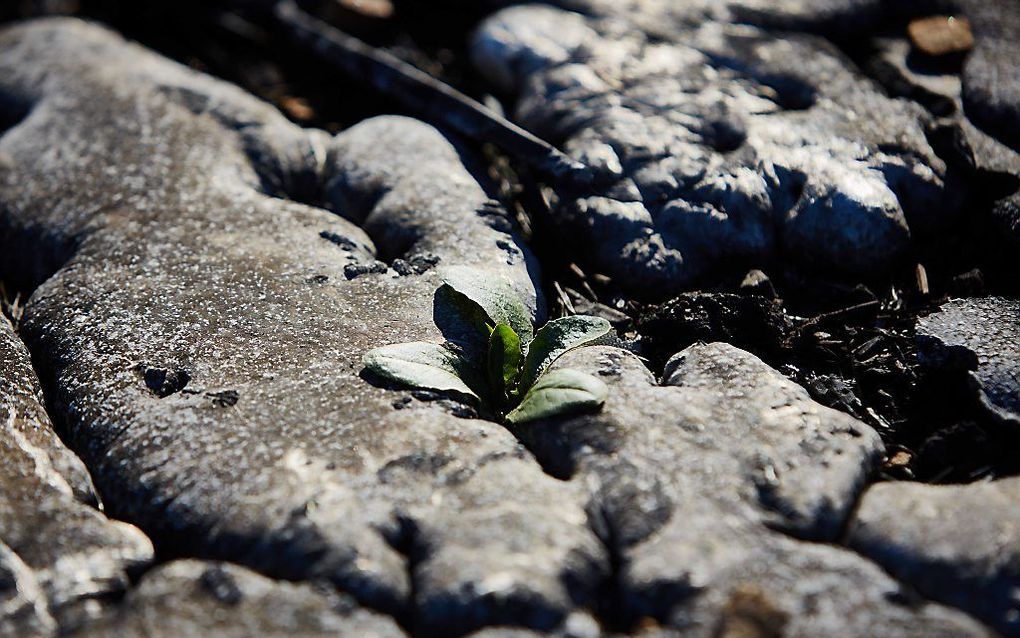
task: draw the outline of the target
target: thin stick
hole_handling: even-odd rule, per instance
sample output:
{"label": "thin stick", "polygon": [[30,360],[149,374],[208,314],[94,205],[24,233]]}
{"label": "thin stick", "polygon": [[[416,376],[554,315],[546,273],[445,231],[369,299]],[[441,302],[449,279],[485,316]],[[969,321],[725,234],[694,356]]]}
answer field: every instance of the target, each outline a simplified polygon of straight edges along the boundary
{"label": "thin stick", "polygon": [[296,41],[345,73],[370,85],[380,92],[394,98],[429,121],[443,124],[476,141],[494,144],[505,152],[542,173],[553,178],[561,185],[571,185],[582,190],[590,190],[594,177],[590,168],[572,159],[548,143],[490,110],[483,105],[408,63],[385,51],[371,46],[335,28],[301,9],[294,0],[279,0],[274,7],[276,18]]}
{"label": "thin stick", "polygon": [[880,306],[881,302],[878,300],[872,300],[851,306],[817,315],[806,320],[794,329],[793,336],[798,336],[806,329],[832,319],[844,316],[859,311]]}

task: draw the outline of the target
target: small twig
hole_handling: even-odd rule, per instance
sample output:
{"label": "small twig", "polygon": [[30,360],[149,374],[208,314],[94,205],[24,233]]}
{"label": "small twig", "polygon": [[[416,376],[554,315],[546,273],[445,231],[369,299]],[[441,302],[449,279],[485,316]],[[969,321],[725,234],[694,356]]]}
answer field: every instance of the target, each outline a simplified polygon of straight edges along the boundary
{"label": "small twig", "polygon": [[554,280],[553,284],[560,302],[563,307],[568,313],[569,315],[573,315],[577,314],[575,309],[569,297],[558,282]]}
{"label": "small twig", "polygon": [[350,76],[368,83],[380,92],[395,99],[427,120],[442,124],[476,141],[494,144],[508,154],[564,185],[569,185],[582,190],[590,190],[594,179],[592,169],[572,159],[548,143],[495,113],[483,105],[412,65],[383,50],[371,46],[337,29],[301,9],[294,0],[279,0],[274,7],[276,18],[295,40]]}
{"label": "small twig", "polygon": [[805,320],[793,332],[793,336],[799,336],[804,330],[830,320],[841,317],[860,311],[880,306],[881,300],[871,300],[865,302],[844,308],[820,314]]}
{"label": "small twig", "polygon": [[586,274],[577,264],[572,262],[568,267],[571,272],[577,277],[583,292],[588,299],[593,302],[598,303],[599,299],[597,295],[588,282],[588,278]]}

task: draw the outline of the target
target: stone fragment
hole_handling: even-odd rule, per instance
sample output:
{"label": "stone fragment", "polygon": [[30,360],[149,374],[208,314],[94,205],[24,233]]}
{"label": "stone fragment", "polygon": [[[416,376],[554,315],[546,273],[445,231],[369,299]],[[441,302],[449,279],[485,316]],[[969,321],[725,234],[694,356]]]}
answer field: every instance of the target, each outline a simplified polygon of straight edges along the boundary
{"label": "stone fragment", "polygon": [[486,20],[474,37],[475,66],[516,97],[515,119],[598,172],[601,185],[597,193],[561,193],[554,213],[596,265],[635,294],[661,299],[723,272],[773,260],[782,244],[785,257],[804,267],[872,276],[892,266],[910,245],[912,234],[944,227],[954,217],[953,194],[945,189],[945,166],[927,142],[923,128],[928,116],[918,105],[889,98],[824,41],[808,36],[780,37],[749,26],[707,20],[694,25],[670,22],[673,33],[649,35],[643,24],[658,17],[657,9],[637,8],[631,16],[587,17],[555,8],[535,5],[507,8]]}
{"label": "stone fragment", "polygon": [[131,526],[108,519],[82,499],[93,500],[88,474],[75,456],[61,444],[41,403],[41,393],[29,356],[7,319],[0,316],[0,499],[0,627],[17,627],[25,636],[37,631],[43,636],[53,632],[57,621],[66,626],[88,616],[97,604],[96,600],[122,591],[128,585],[128,572],[152,560],[152,547],[147,538]]}
{"label": "stone fragment", "polygon": [[340,10],[356,13],[367,18],[378,19],[386,19],[392,17],[394,10],[393,3],[389,0],[334,0]]}
{"label": "stone fragment", "polygon": [[[71,19],[24,23],[0,32],[0,105],[25,104],[29,113],[0,139],[0,229],[0,254],[15,256],[21,274],[40,285],[26,306],[23,334],[53,389],[52,404],[93,473],[108,511],[142,526],[158,543],[178,551],[245,564],[276,578],[328,580],[360,601],[398,616],[429,634],[460,634],[491,624],[527,625],[544,631],[590,600],[608,568],[604,549],[586,523],[584,487],[555,480],[500,425],[464,417],[463,406],[450,401],[419,400],[362,375],[362,355],[373,347],[417,340],[443,342],[432,315],[443,266],[471,266],[512,283],[537,319],[544,313],[532,282],[538,268],[510,231],[509,219],[462,163],[461,150],[429,126],[404,118],[375,118],[334,137],[296,127],[267,105],[235,88],[159,57],[99,27]],[[349,280],[346,268],[383,263]],[[396,259],[430,268],[388,269]]]}
{"label": "stone fragment", "polygon": [[591,348],[569,354],[556,364],[596,373],[611,387],[604,411],[564,422],[542,422],[520,427],[518,433],[553,472],[596,487],[591,509],[601,535],[619,556],[617,612],[639,625],[648,619],[663,627],[662,635],[715,636],[722,629],[761,624],[775,635],[868,635],[878,626],[886,636],[989,636],[988,631],[963,614],[916,598],[870,561],[832,544],[838,539],[873,466],[881,459],[882,447],[876,433],[858,420],[814,403],[805,391],[749,354],[726,344],[692,345],[668,363],[663,384],[658,386],[634,355],[609,348]]}
{"label": "stone fragment", "polygon": [[191,560],[180,560],[162,566],[148,573],[111,612],[99,621],[84,628],[79,635],[116,638],[177,638],[186,636],[247,637],[251,636],[292,637],[341,636],[355,638],[401,638],[406,635],[391,618],[360,608],[350,599],[322,587],[271,580],[238,566]]}
{"label": "stone fragment", "polygon": [[769,299],[778,299],[778,294],[771,280],[766,273],[757,269],[751,269],[745,276],[741,282],[739,288],[741,294],[755,296],[760,296]]}
{"label": "stone fragment", "polygon": [[965,53],[971,50],[974,44],[974,40],[969,21],[965,17],[945,16],[930,16],[912,20],[908,26],[908,34],[915,49],[927,56],[936,57]]}
{"label": "stone fragment", "polygon": [[1020,425],[1020,301],[998,297],[954,300],[942,306],[940,311],[918,320],[917,333],[921,348],[919,354],[924,365],[943,372],[953,368],[966,370],[980,404],[994,416],[1014,425]]}
{"label": "stone fragment", "polygon": [[877,562],[897,579],[914,587],[923,595],[969,612],[1006,636],[1020,636],[1020,478],[1009,478],[993,482],[968,485],[937,486],[902,482],[876,484],[865,493],[847,534],[848,542],[853,548]]}

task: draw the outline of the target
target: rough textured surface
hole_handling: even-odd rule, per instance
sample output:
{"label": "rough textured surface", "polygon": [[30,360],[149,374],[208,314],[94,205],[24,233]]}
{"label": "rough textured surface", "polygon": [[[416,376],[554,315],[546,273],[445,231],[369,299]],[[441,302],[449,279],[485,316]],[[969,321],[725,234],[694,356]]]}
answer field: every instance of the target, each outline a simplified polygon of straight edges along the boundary
{"label": "rough textured surface", "polygon": [[[773,29],[818,32],[846,42],[853,48],[880,34],[879,47],[889,47],[889,25],[900,22],[904,29],[894,44],[896,65],[905,71],[904,79],[917,84],[909,91],[885,84],[894,95],[908,97],[928,106],[935,117],[951,116],[973,153],[977,169],[1020,176],[1016,158],[1020,143],[1020,73],[1015,62],[1020,53],[1020,6],[1012,0],[780,0],[734,0],[710,3],[708,8],[700,2],[664,3],[653,0],[635,0],[629,3],[595,0],[578,0],[556,3],[601,15],[627,16],[647,32],[668,37],[677,25],[709,19],[726,22],[749,22]],[[910,55],[907,26],[909,19],[935,15],[965,16],[972,25],[975,48],[964,60],[962,71],[951,64],[935,63],[921,55]],[[1020,185],[1013,181],[994,210],[1001,223],[1020,247]],[[933,94],[950,99],[951,103],[941,99],[932,103]],[[978,195],[987,195],[987,187],[978,187]]]}
{"label": "rough textured surface", "polygon": [[45,410],[43,396],[29,353],[6,317],[0,315],[0,394],[0,424],[5,426],[5,438],[28,454],[38,456],[41,462],[46,464],[46,470],[55,474],[69,487],[75,498],[83,502],[94,502],[95,497],[88,471],[77,456],[63,445],[56,433]]}
{"label": "rough textured surface", "polygon": [[744,20],[775,28],[819,32],[840,36],[854,35],[870,26],[877,19],[889,20],[905,4],[909,4],[918,0],[729,0],[727,3],[731,19]]}
{"label": "rough textured surface", "polygon": [[943,185],[947,170],[926,141],[923,128],[927,115],[917,104],[888,98],[826,42],[809,36],[776,36],[749,26],[710,21],[691,26],[670,22],[676,33],[650,35],[633,27],[656,19],[658,8],[643,5],[628,16],[593,18],[555,8],[539,5],[508,8],[485,21],[475,36],[473,54],[477,67],[516,96],[515,119],[597,170],[604,182],[602,195],[563,193],[555,216],[580,235],[597,266],[632,289],[656,297],[677,291],[715,272],[782,257],[832,271],[874,274],[891,265],[910,246],[911,234],[930,231],[947,223],[953,202]]}
{"label": "rough textured surface", "polygon": [[[544,633],[596,636],[592,614],[623,627],[662,626],[659,635],[731,635],[750,625],[795,636],[866,634],[879,625],[888,636],[986,635],[985,629],[963,614],[916,598],[864,557],[834,546],[882,449],[876,433],[854,419],[811,402],[806,392],[743,351],[720,344],[692,347],[671,361],[662,387],[634,355],[604,346],[574,353],[560,363],[598,374],[613,388],[605,410],[597,415],[519,428],[530,453],[504,427],[473,418],[470,409],[436,395],[384,387],[361,372],[361,355],[374,346],[414,340],[442,341],[431,315],[441,267],[466,264],[513,282],[537,318],[543,315],[531,260],[454,146],[431,127],[403,118],[374,118],[335,137],[294,127],[264,103],[124,42],[102,28],[64,19],[25,24],[0,32],[0,104],[16,122],[0,140],[0,276],[39,286],[27,306],[22,331],[71,438],[88,463],[109,511],[141,524],[162,547],[187,555],[235,561],[274,577],[329,583],[421,635]],[[149,623],[175,594],[181,609],[221,610],[193,585],[206,566],[178,562],[146,576],[108,627]],[[280,597],[295,602],[307,595],[238,570],[231,578],[257,609]],[[26,582],[24,590],[4,599],[29,622],[46,623]],[[756,172],[738,163],[735,172],[753,182]],[[213,589],[234,597],[217,575]],[[666,63],[680,48],[665,45]],[[15,562],[2,567],[22,579]]]}
{"label": "rough textured surface", "polygon": [[848,531],[848,541],[855,549],[877,561],[895,577],[917,588],[922,594],[966,610],[1008,636],[1020,636],[1020,507],[1020,479],[1012,478],[994,482],[962,486],[931,486],[907,483],[882,483],[868,489]]}
{"label": "rough textured surface", "polygon": [[[837,0],[833,3],[796,0],[780,3],[762,2],[761,10],[750,14],[738,8],[759,0],[736,0],[732,13],[747,19],[773,26],[814,29],[831,35],[859,38],[872,35],[893,17],[961,14],[971,22],[975,46],[964,62],[962,73],[941,69],[955,86],[954,99],[965,107],[966,118],[963,124],[966,136],[979,158],[1008,156],[1000,146],[1004,143],[1016,150],[1020,145],[1020,74],[1015,62],[1020,52],[1020,5],[1011,0],[891,0],[882,5],[874,0]],[[1020,193],[1001,201],[996,212],[1020,242]],[[925,69],[924,60],[911,60],[915,79],[931,74],[932,68]],[[794,12],[808,18],[799,24],[784,19],[785,5],[797,8]],[[825,20],[825,6],[841,5],[842,13],[837,20]],[[991,160],[1001,168],[1005,160]],[[1013,163],[1012,175],[1020,174]]]}
{"label": "rough textured surface", "polygon": [[187,636],[246,637],[334,636],[356,638],[399,638],[406,635],[390,618],[361,609],[349,599],[326,588],[274,581],[234,565],[185,560],[170,563],[146,574],[142,580],[111,613],[82,632],[82,636],[111,637],[179,638]]}
{"label": "rough textured surface", "polygon": [[152,560],[152,545],[136,528],[107,519],[83,500],[92,494],[87,472],[75,456],[60,443],[40,402],[39,387],[27,352],[4,316],[0,318],[0,497],[0,627],[18,628],[18,632],[49,634],[56,628],[55,618],[67,625],[82,621],[97,610],[96,599],[123,590],[128,584],[128,571]]}
{"label": "rough textured surface", "polygon": [[[962,76],[962,96],[967,116],[997,140],[981,139],[983,133],[969,132],[975,153],[990,169],[1013,176],[1011,192],[997,203],[994,212],[1002,228],[1012,236],[1015,247],[1020,247],[1020,156],[1016,151],[1020,150],[1020,73],[1016,61],[1020,55],[1020,4],[1007,0],[967,0],[962,6],[975,26],[977,44],[972,54],[968,57]],[[999,140],[1011,147],[1005,150]]]}
{"label": "rough textured surface", "polygon": [[592,348],[570,354],[557,364],[597,373],[612,389],[602,414],[561,423],[538,423],[521,428],[519,433],[552,470],[597,487],[592,507],[601,534],[616,556],[618,606],[612,611],[630,619],[649,617],[688,636],[709,635],[747,612],[781,635],[867,635],[873,627],[882,626],[884,635],[983,635],[985,631],[960,614],[915,600],[872,563],[849,551],[795,539],[836,540],[869,470],[881,453],[877,434],[858,421],[814,403],[804,391],[748,353],[724,344],[691,346],[667,364],[665,386],[658,386],[634,356],[611,348]]}
{"label": "rough textured surface", "polygon": [[962,0],[961,5],[974,26],[976,41],[974,50],[968,58],[963,71],[964,98],[968,114],[983,127],[1007,140],[1015,146],[1020,144],[1020,67],[1016,63],[1020,48],[1020,5],[1012,0]]}
{"label": "rough textured surface", "polygon": [[882,37],[872,42],[876,53],[868,63],[871,72],[892,94],[913,99],[924,105],[937,117],[938,136],[945,140],[943,152],[977,173],[971,180],[982,179],[986,184],[979,189],[978,197],[995,199],[991,212],[1005,235],[1013,238],[1015,246],[1020,246],[1020,154],[1006,143],[975,125],[964,109],[963,83],[959,74],[943,66],[920,64],[913,58],[907,38]]}
{"label": "rough textured surface", "polygon": [[5,544],[0,543],[0,635],[9,636],[43,636],[56,635],[57,624],[49,610],[45,596],[32,570]]}
{"label": "rough textured surface", "polygon": [[1015,425],[1020,425],[1020,301],[995,297],[979,299],[954,300],[944,305],[940,311],[919,320],[917,330],[921,345],[922,361],[930,367],[940,369],[963,368],[967,370],[981,404],[997,417]]}
{"label": "rough textured surface", "polygon": [[[433,129],[411,120],[380,117],[333,138],[292,126],[271,108],[229,85],[198,75],[93,26],[64,19],[11,27],[0,36],[0,103],[26,103],[25,118],[0,140],[3,235],[0,254],[12,254],[38,278],[67,262],[34,293],[26,309],[23,334],[49,375],[55,405],[92,470],[109,512],[135,522],[174,551],[241,562],[278,577],[328,579],[360,599],[428,630],[466,631],[478,624],[509,623],[548,628],[589,596],[605,563],[602,547],[586,525],[581,489],[546,476],[506,430],[493,423],[464,419],[462,406],[378,387],[359,377],[362,354],[374,346],[422,339],[442,341],[431,319],[442,265],[474,265],[510,279],[538,313],[526,255],[506,230],[505,216],[462,165],[457,150]],[[322,202],[344,216],[281,198],[286,195]]]}
{"label": "rough textured surface", "polygon": [[[651,33],[664,34],[675,32],[677,25],[689,24],[706,20],[755,23],[778,29],[843,34],[855,34],[863,28],[870,27],[877,17],[888,16],[890,9],[900,12],[904,5],[918,0],[686,0],[679,2],[672,0],[545,0],[544,4],[553,5],[588,15],[625,17]],[[479,0],[494,8],[523,3],[518,0]]]}
{"label": "rough textured surface", "polygon": [[[806,2],[802,0],[791,0],[775,3],[764,0],[735,0],[730,6],[734,15],[773,26],[808,28],[839,36],[863,37],[872,35],[896,17],[942,15],[962,15],[971,22],[975,48],[966,58],[962,71],[962,95],[967,117],[988,133],[1017,149],[1020,143],[1020,73],[1015,62],[1020,52],[1020,6],[1014,0],[887,0],[884,4],[873,0],[836,0],[832,2]],[[825,20],[826,7],[841,6],[837,20]],[[783,19],[792,5],[794,12],[806,18],[799,23]],[[752,15],[739,8],[756,2],[763,6]]]}

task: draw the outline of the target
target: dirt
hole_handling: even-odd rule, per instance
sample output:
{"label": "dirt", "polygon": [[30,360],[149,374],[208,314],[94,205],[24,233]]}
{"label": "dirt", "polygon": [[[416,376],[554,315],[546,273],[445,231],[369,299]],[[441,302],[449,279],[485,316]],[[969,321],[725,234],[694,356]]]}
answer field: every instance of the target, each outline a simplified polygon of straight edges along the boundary
{"label": "dirt", "polygon": [[[720,293],[694,293],[639,311],[636,329],[642,338],[643,352],[656,370],[671,353],[696,341],[724,340],[749,350],[806,388],[819,403],[847,412],[875,427],[889,448],[883,478],[943,483],[964,482],[1020,474],[1020,462],[1006,451],[1016,448],[1020,435],[983,414],[964,374],[925,370],[918,362],[914,328],[917,318],[936,310],[946,296],[924,296],[893,285],[881,297],[862,287],[847,290],[833,300],[842,304],[808,315],[793,314],[792,308],[813,306],[814,299],[782,301]],[[780,282],[779,291],[789,291],[789,282]]]}

